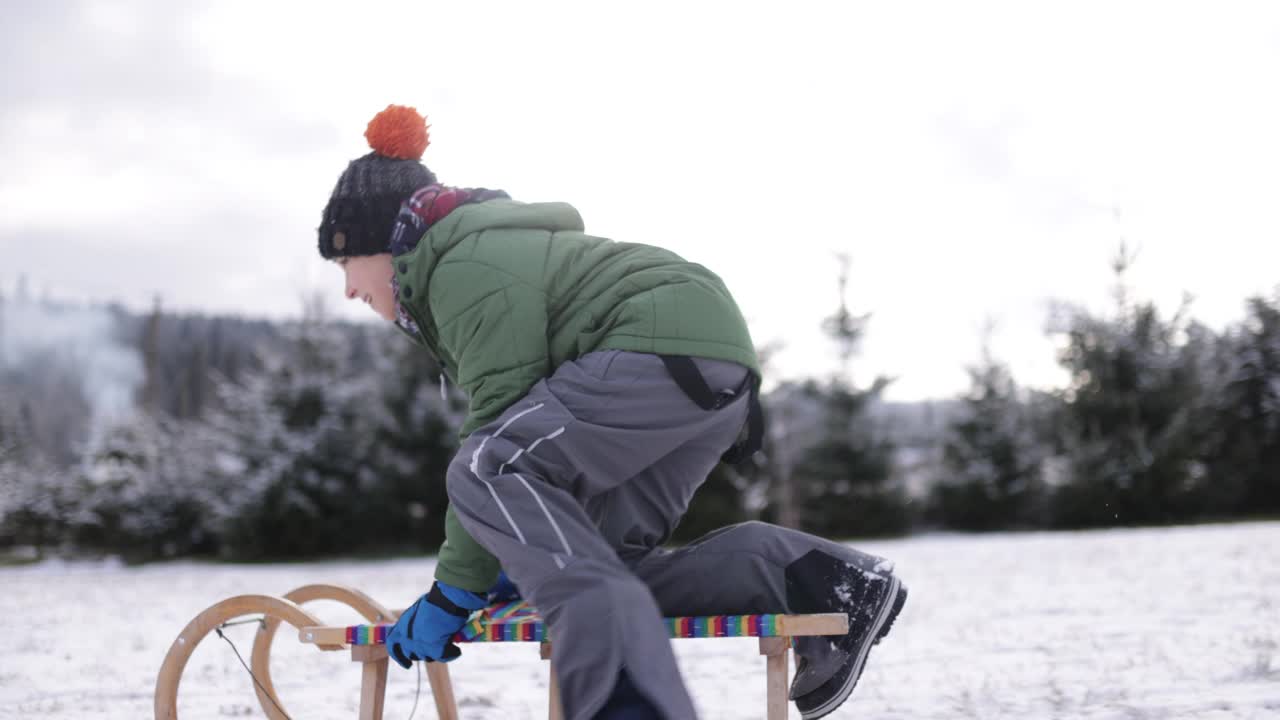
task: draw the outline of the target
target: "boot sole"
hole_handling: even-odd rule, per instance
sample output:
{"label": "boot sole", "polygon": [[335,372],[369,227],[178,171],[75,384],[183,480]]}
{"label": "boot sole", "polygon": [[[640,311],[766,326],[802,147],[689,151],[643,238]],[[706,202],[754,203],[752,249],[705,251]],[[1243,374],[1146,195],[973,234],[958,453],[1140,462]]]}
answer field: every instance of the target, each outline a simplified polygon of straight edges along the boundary
{"label": "boot sole", "polygon": [[900,613],[905,605],[909,593],[907,587],[899,583],[898,591],[889,617],[877,636],[873,644],[879,644],[882,639],[888,635],[897,617]]}
{"label": "boot sole", "polygon": [[839,691],[821,705],[810,710],[801,712],[802,720],[817,720],[832,712],[845,702],[852,692],[865,666],[871,647],[888,634],[890,627],[905,604],[907,591],[896,576],[891,576],[890,592],[894,594],[894,601],[885,603],[878,614],[872,629],[874,640],[863,645],[859,651],[855,663],[844,684]]}

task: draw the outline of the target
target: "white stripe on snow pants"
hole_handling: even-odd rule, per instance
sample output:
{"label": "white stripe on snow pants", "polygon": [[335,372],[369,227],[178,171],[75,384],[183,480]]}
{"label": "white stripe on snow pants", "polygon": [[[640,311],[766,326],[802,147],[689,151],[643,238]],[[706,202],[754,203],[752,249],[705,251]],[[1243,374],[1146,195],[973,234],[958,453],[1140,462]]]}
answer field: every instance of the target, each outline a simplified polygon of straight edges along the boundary
{"label": "white stripe on snow pants", "polygon": [[[748,523],[717,531],[698,542],[671,553],[657,548],[668,539],[697,489],[743,428],[747,411],[745,394],[720,410],[705,411],[690,400],[671,378],[658,355],[602,350],[563,365],[492,423],[465,439],[447,474],[448,493],[460,521],[477,542],[496,556],[514,583],[547,620],[567,719],[588,720],[603,706],[624,667],[634,686],[670,720],[687,720],[697,715],[681,679],[661,617],[665,615],[745,614],[788,611],[783,567],[816,548],[868,570],[880,560],[813,536],[760,523]],[[748,370],[730,362],[695,360],[713,391],[741,388]]]}

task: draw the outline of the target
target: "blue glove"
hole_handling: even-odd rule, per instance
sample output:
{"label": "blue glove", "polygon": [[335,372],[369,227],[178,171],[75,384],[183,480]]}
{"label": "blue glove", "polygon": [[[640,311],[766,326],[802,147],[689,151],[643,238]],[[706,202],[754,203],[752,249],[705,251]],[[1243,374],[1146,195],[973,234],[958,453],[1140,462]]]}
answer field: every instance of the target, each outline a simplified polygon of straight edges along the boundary
{"label": "blue glove", "polygon": [[448,662],[460,656],[460,649],[450,641],[451,637],[464,626],[472,611],[486,606],[486,599],[480,595],[436,581],[429,591],[403,612],[386,638],[385,643],[389,656],[405,669],[409,669],[414,661],[422,660]]}
{"label": "blue glove", "polygon": [[520,591],[508,577],[504,571],[501,571],[495,584],[489,590],[487,596],[488,603],[491,604],[521,599],[521,595]]}

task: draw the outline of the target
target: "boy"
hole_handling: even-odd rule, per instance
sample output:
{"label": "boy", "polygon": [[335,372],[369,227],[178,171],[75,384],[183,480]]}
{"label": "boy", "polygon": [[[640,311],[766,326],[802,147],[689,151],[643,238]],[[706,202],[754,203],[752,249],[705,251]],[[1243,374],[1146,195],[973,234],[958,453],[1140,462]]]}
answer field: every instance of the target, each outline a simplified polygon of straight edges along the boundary
{"label": "boy", "polygon": [[696,713],[680,677],[661,619],[664,615],[847,612],[852,630],[842,639],[806,638],[797,642],[798,669],[790,694],[806,720],[825,716],[845,701],[858,679],[871,646],[887,633],[908,594],[885,561],[804,533],[755,522],[724,528],[676,551],[662,549],[695,491],[722,456],[739,458],[757,448],[763,426],[758,404],[759,368],[747,327],[732,297],[716,275],[663,249],[587,236],[577,211],[563,203],[523,204],[498,191],[445,187],[419,161],[429,141],[425,121],[413,108],[390,106],[371,121],[365,135],[374,151],[347,165],[324,211],[318,249],[345,269],[347,298],[362,300],[436,356],[449,379],[470,395],[460,448],[446,475],[450,505],[434,585],[401,616],[386,640],[390,656],[407,669],[414,660],[449,661],[461,654],[449,641],[504,570],[549,624],[566,716],[572,720],[660,718],[686,720]]}

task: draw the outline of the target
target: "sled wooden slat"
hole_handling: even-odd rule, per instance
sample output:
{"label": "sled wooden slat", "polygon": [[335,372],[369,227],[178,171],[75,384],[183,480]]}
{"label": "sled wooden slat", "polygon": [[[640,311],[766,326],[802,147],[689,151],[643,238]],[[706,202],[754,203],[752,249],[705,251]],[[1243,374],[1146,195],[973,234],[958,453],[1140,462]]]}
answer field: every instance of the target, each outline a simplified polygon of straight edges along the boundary
{"label": "sled wooden slat", "polygon": [[792,637],[838,635],[845,635],[849,629],[849,620],[848,615],[841,613],[825,613],[823,614],[793,615],[785,615],[779,616],[779,636]]}
{"label": "sled wooden slat", "polygon": [[[790,615],[716,616],[666,619],[669,635],[674,639],[689,639],[723,637],[791,637],[844,634],[848,632],[848,616],[842,613]],[[533,613],[511,621],[496,619],[486,622],[484,618],[472,621],[473,625],[488,626],[472,633],[465,630],[455,635],[452,640],[457,643],[478,642],[544,642],[547,638],[541,620]],[[299,641],[310,644],[380,645],[392,626],[388,624],[371,625],[306,627],[299,629]],[[519,628],[522,632],[485,632],[487,628]]]}
{"label": "sled wooden slat", "polygon": [[[733,637],[759,637],[759,650],[766,660],[766,719],[785,720],[788,712],[788,680],[792,637],[842,635],[848,632],[849,617],[842,613],[820,614],[683,617],[664,619],[669,635],[674,639],[699,639]],[[492,606],[475,614],[465,629],[454,636],[453,641],[459,643],[490,642],[538,642],[542,659],[550,660],[552,646],[540,617],[524,603],[515,602]],[[320,626],[299,628],[299,640],[311,644],[351,644],[353,651],[359,648],[381,648],[392,626],[388,624],[350,626]],[[560,704],[558,679],[553,665],[549,672],[549,717],[553,720],[563,719],[563,710]],[[427,668],[445,668],[440,663],[428,663]],[[442,712],[441,718],[454,717]]]}
{"label": "sled wooden slat", "polygon": [[[331,585],[317,585],[300,587],[284,598],[265,596],[239,596],[211,606],[184,629],[171,648],[158,676],[155,703],[156,720],[177,720],[176,695],[181,673],[196,643],[214,629],[235,617],[260,613],[262,620],[253,654],[253,668],[262,680],[256,689],[264,711],[271,720],[286,717],[270,680],[269,648],[281,621],[297,628],[300,641],[326,651],[350,649],[353,661],[361,665],[362,676],[359,720],[383,720],[389,660],[384,642],[391,625],[385,622],[398,616],[354,589]],[[762,615],[665,618],[669,637],[694,639],[756,636],[766,663],[766,720],[786,720],[789,705],[787,696],[790,654],[793,637],[847,634],[850,619],[843,613],[800,615]],[[476,613],[453,641],[462,643],[538,641],[541,658],[550,660],[552,647],[541,619],[533,609],[520,601],[495,605]],[[335,600],[356,610],[375,624],[351,626],[325,626],[296,603],[315,600]],[[439,720],[459,720],[447,664],[424,663]],[[549,718],[563,720],[555,665],[549,663]]]}

